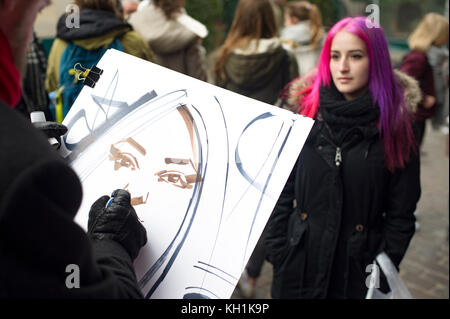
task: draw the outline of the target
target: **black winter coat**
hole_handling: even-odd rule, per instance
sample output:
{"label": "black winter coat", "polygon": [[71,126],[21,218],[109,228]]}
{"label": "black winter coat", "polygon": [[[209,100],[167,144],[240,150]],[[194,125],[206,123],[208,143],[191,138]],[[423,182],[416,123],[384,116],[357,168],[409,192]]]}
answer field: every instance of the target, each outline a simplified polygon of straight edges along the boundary
{"label": "black winter coat", "polygon": [[[418,155],[413,155],[406,167],[392,173],[387,170],[385,165],[383,145],[375,126],[356,127],[351,129],[345,135],[342,145],[336,145],[330,137],[330,133],[323,121],[316,121],[268,223],[266,244],[268,257],[274,266],[272,293],[273,298],[364,298],[367,290],[366,279],[370,274],[366,272],[366,267],[371,264],[378,253],[385,250],[396,266],[400,264],[415,230],[415,218],[413,213],[420,195],[419,162]],[[294,199],[298,205],[294,210]]]}
{"label": "black winter coat", "polygon": [[298,67],[294,56],[280,46],[274,49],[252,54],[240,54],[233,52],[229,55],[224,68],[225,70],[226,80],[221,80],[219,75],[217,75],[216,84],[217,85],[231,91],[272,105],[276,103],[282,89],[292,80],[298,76]]}
{"label": "black winter coat", "polygon": [[[84,230],[73,221],[75,215],[81,202],[82,192],[80,181],[75,173],[56,152],[52,150],[45,136],[14,110],[0,102],[0,299],[9,298],[142,298],[135,276],[131,258],[121,245],[113,241],[104,240],[91,242]],[[79,266],[80,288],[67,288],[77,283],[74,276],[78,273],[72,265]]]}

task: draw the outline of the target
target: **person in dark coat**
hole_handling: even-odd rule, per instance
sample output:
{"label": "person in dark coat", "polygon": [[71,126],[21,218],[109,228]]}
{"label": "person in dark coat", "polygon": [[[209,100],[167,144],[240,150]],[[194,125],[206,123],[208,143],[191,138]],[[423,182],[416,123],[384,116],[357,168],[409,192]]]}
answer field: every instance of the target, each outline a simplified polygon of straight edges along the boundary
{"label": "person in dark coat", "polygon": [[437,106],[436,101],[436,94],[433,69],[427,55],[432,46],[442,47],[449,42],[449,23],[448,19],[441,15],[434,13],[428,13],[421,21],[408,39],[408,44],[411,51],[403,58],[400,69],[402,71],[418,80],[422,91],[423,98],[415,115],[414,122],[414,126],[416,135],[419,145],[421,145],[424,137],[426,120],[434,115]]}
{"label": "person in dark coat", "polygon": [[278,29],[271,1],[267,0],[240,0],[238,4],[236,14],[230,31],[224,43],[219,49],[214,69],[215,77],[215,84],[226,89],[269,104],[275,104],[278,100],[280,91],[292,80],[298,76],[298,67],[295,57],[289,52],[283,48],[281,40],[278,36]]}
{"label": "person in dark coat", "polygon": [[[381,27],[368,28],[364,17],[344,18],[330,30],[324,44],[317,72],[308,78],[299,79],[290,86],[289,104],[297,108],[300,114],[316,119],[313,127],[267,225],[266,247],[269,260],[273,263],[274,271],[271,293],[273,298],[358,298],[365,298],[367,290],[366,281],[371,272],[366,272],[367,266],[371,265],[379,253],[384,251],[398,268],[415,231],[415,218],[413,213],[420,196],[419,156],[411,125],[411,112],[421,99],[418,84],[414,79],[392,69],[386,38]],[[386,292],[385,282],[381,280],[381,290]]]}
{"label": "person in dark coat", "polygon": [[123,190],[115,190],[111,197],[103,196],[93,204],[89,214],[88,233],[73,221],[82,200],[82,188],[78,176],[50,146],[44,134],[36,128],[13,108],[21,98],[20,69],[23,73],[26,60],[27,45],[31,39],[33,26],[37,13],[50,2],[43,0],[0,0],[0,87],[11,89],[1,90],[0,99],[0,293],[0,299],[71,298],[142,298],[133,267],[133,261],[137,256],[140,249],[147,241],[146,231],[139,221],[130,201],[130,194]]}
{"label": "person in dark coat", "polygon": [[32,112],[43,112],[47,119],[52,119],[49,107],[49,100],[48,95],[45,89],[45,77],[47,61],[45,51],[39,38],[33,32],[33,39],[29,46],[27,54],[27,59],[26,72],[22,80],[22,98],[18,105],[14,108],[28,118]]}

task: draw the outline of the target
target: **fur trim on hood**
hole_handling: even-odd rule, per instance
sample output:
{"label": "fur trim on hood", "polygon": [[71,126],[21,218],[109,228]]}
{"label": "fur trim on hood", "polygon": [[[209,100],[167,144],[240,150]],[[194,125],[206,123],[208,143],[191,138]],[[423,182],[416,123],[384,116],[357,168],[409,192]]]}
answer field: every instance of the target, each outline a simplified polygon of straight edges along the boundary
{"label": "fur trim on hood", "polygon": [[[422,99],[422,95],[418,81],[406,74],[400,71],[395,69],[394,71],[395,77],[398,83],[405,89],[404,92],[405,103],[407,108],[411,113],[415,113],[417,111],[418,105]],[[310,73],[302,78],[298,78],[292,81],[289,85],[287,92],[286,105],[283,107],[296,113],[301,99],[303,98],[303,95],[299,95],[298,92],[302,91],[312,84],[314,78],[317,70],[317,68]]]}

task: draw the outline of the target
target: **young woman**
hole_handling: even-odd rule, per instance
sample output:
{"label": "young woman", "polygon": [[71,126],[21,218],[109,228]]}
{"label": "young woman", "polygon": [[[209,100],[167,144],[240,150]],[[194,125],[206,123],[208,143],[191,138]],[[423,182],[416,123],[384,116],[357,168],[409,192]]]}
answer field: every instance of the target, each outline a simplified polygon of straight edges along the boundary
{"label": "young woman", "polygon": [[[442,48],[449,40],[449,22],[447,18],[435,13],[428,13],[421,21],[408,39],[408,44],[410,48],[411,52],[404,57],[400,69],[402,71],[418,80],[422,91],[423,99],[420,104],[414,120],[415,133],[420,146],[422,143],[425,131],[425,121],[434,115],[439,102],[443,103],[445,91],[444,82],[441,70],[444,59],[439,58],[435,55],[439,53],[438,48]],[[433,68],[430,62],[438,66],[435,68],[441,72],[433,72]],[[441,60],[440,65],[436,60]],[[438,81],[434,81],[436,75]],[[438,93],[435,88],[439,88]]]}
{"label": "young woman", "polygon": [[229,33],[224,43],[219,50],[214,70],[216,84],[229,90],[273,105],[278,99],[280,90],[289,82],[298,75],[297,63],[292,55],[283,49],[281,42],[277,35],[278,30],[272,5],[270,0],[240,0],[236,10],[236,14]]}
{"label": "young woman", "polygon": [[410,110],[420,101],[420,92],[417,83],[408,76],[393,72],[386,39],[381,27],[367,28],[364,17],[342,19],[329,32],[326,38],[316,73],[308,78],[295,81],[291,86],[290,103],[297,107],[298,113],[316,120],[302,151],[267,225],[266,246],[269,259],[274,265],[272,292],[273,298],[364,298],[367,290],[365,278],[371,274],[365,270],[380,252],[385,251],[396,266],[400,264],[415,230],[414,210],[420,195],[419,160],[410,121]]}
{"label": "young woman", "polygon": [[322,24],[322,16],[317,6],[306,1],[287,2],[284,8],[284,23],[285,27],[281,32],[281,37],[288,48],[292,50],[297,60],[300,76],[304,76],[310,72],[316,66],[322,46],[325,34]]}
{"label": "young woman", "polygon": [[155,53],[155,58],[157,63],[168,68],[204,81],[208,80],[206,61],[206,51],[202,45],[202,39],[206,37],[208,32],[204,25],[190,17],[186,12],[184,8],[184,0],[152,0],[146,4],[142,4],[136,13],[132,14],[129,20],[130,24],[142,35]]}

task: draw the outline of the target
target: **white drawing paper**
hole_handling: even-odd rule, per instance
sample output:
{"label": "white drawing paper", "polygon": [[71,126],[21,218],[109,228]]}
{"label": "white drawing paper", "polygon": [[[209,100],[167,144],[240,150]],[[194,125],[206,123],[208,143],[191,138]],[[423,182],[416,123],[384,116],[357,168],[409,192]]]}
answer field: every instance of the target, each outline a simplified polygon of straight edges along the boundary
{"label": "white drawing paper", "polygon": [[85,86],[63,122],[70,129],[63,139],[62,151],[82,181],[84,197],[75,221],[87,230],[89,208],[96,199],[119,188],[126,188],[130,193],[138,216],[147,230],[148,242],[142,249],[134,264],[139,285],[146,298],[229,298],[263,230],[313,124],[313,120],[228,91],[115,50],[108,50],[97,66],[104,71],[94,88]]}

